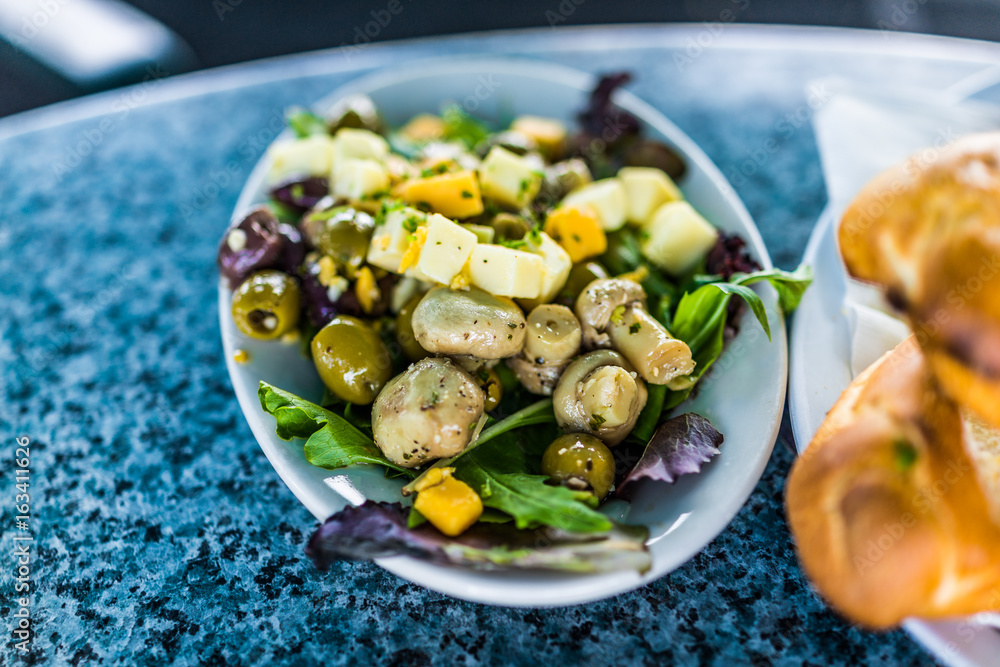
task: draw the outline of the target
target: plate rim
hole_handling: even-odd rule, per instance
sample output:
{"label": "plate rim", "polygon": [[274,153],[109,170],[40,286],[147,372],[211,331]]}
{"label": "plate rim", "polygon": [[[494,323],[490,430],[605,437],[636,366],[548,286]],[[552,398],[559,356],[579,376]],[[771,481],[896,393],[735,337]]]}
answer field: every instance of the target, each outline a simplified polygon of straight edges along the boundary
{"label": "plate rim", "polygon": [[[460,590],[439,584],[441,572],[449,569],[404,556],[375,559],[375,563],[394,574],[428,589],[464,600],[500,606],[528,608],[558,607],[585,603],[621,595],[665,576],[688,562],[728,528],[754,491],[769,461],[779,432],[788,385],[789,355],[785,319],[775,306],[768,315],[778,318],[772,322],[772,344],[777,346],[779,386],[776,398],[778,406],[768,434],[753,460],[745,491],[733,495],[728,503],[719,507],[715,513],[726,517],[719,525],[702,532],[675,562],[640,575],[636,573],[593,574],[576,578],[577,585],[548,592],[542,601],[503,596],[502,587],[492,586],[486,591],[473,586]],[[453,56],[425,58],[400,66],[388,66],[345,82],[310,106],[314,110],[324,110],[344,96],[427,75],[432,68],[439,73],[480,73],[484,66],[492,72],[525,76],[524,63],[531,63],[531,78],[553,81],[583,91],[591,89],[598,77],[577,69],[526,56],[503,56],[470,54],[458,63]],[[771,268],[773,264],[759,229],[734,189],[715,164],[691,138],[657,109],[629,91],[618,90],[614,97],[616,103],[639,116],[643,122],[675,144],[691,160],[697,163],[743,226],[741,233],[759,256],[764,269]],[[288,481],[263,443],[274,435],[248,418],[248,409],[260,411],[254,396],[243,396],[233,383],[235,393],[256,440],[277,473],[301,503],[320,521],[325,519],[318,510],[322,502],[317,494],[305,485]],[[266,151],[247,177],[233,210],[232,220],[243,214],[254,204],[260,183],[264,180],[268,166]],[[232,379],[241,371],[232,354],[235,348],[223,329],[222,336],[227,368]],[[229,317],[229,291],[224,280],[219,280],[219,313],[221,326]],[[773,291],[768,288],[764,302],[775,302]],[[291,136],[286,128],[274,141]],[[603,580],[605,585],[587,586],[591,582],[599,584]],[[425,576],[432,571],[440,576]]]}

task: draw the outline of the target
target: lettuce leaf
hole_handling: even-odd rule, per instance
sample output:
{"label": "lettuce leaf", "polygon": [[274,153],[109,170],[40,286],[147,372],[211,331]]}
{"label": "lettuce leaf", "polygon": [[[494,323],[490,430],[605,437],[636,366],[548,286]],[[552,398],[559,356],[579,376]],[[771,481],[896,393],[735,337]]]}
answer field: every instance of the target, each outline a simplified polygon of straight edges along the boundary
{"label": "lettuce leaf", "polygon": [[398,504],[367,502],[359,506],[349,506],[327,519],[310,538],[305,550],[307,556],[321,569],[327,569],[333,562],[341,560],[363,560],[400,555],[405,555],[439,564],[463,566],[479,570],[533,569],[586,573],[613,572],[633,570],[644,573],[651,567],[651,557],[645,544],[649,530],[640,526],[612,525],[606,532],[574,535],[550,528],[520,530],[509,524],[484,523],[475,525],[459,537],[449,539],[427,523],[410,529],[407,525],[407,511]]}
{"label": "lettuce leaf", "polygon": [[571,532],[587,533],[609,530],[613,523],[607,518],[587,505],[595,500],[592,494],[573,491],[565,487],[550,485],[546,476],[529,474],[525,455],[511,436],[504,436],[470,452],[454,463],[455,477],[468,484],[480,495],[485,507],[499,510],[513,517],[517,528],[531,528],[543,525]]}
{"label": "lettuce leaf", "polygon": [[692,413],[687,413],[664,422],[651,438],[640,459],[616,489],[616,494],[626,500],[630,499],[637,481],[648,479],[672,484],[681,475],[699,473],[702,465],[720,453],[719,447],[725,438],[705,417]]}
{"label": "lettuce leaf", "polygon": [[276,434],[283,439],[289,440],[295,437],[307,438],[304,448],[306,458],[312,465],[331,470],[358,464],[374,464],[383,466],[411,478],[417,475],[415,471],[394,464],[383,455],[371,438],[342,417],[322,407],[262,381],[259,386],[258,395],[262,408],[276,418]]}
{"label": "lettuce leaf", "polygon": [[297,138],[305,138],[317,134],[324,134],[328,132],[327,122],[321,117],[306,109],[300,108],[294,108],[289,110],[286,116],[286,120],[289,127],[293,132]]}

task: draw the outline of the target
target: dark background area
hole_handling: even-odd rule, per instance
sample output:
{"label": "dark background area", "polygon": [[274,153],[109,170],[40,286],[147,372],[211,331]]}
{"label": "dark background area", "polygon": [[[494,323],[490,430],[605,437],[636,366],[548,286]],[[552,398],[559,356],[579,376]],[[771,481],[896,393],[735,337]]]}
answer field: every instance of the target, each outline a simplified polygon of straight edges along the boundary
{"label": "dark background area", "polygon": [[[734,9],[735,22],[835,26],[937,34],[1000,41],[1000,2],[987,0],[716,0],[605,2],[598,0],[510,0],[503,2],[446,2],[438,0],[397,0],[406,10],[401,19],[388,22],[371,41],[383,41],[495,29],[619,23],[718,21],[724,9]],[[130,4],[169,27],[191,48],[171,72],[199,69],[279,55],[352,44],[357,38],[359,28],[372,20],[372,12],[384,11],[391,0],[369,0],[365,2],[334,2],[322,0],[128,0]],[[7,115],[101,89],[141,80],[141,69],[131,75],[109,78],[100,84],[84,87],[70,82],[4,41],[0,41],[0,115]]]}

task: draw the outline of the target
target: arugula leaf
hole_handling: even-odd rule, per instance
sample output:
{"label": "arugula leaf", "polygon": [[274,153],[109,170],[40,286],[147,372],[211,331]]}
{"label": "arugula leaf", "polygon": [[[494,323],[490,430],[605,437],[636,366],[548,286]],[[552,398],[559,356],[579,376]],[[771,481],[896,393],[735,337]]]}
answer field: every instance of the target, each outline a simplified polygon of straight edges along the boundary
{"label": "arugula leaf", "polygon": [[417,475],[415,471],[394,464],[385,457],[370,438],[352,425],[348,420],[322,407],[262,381],[259,386],[258,395],[262,408],[276,418],[276,434],[283,439],[289,440],[295,437],[307,438],[304,448],[306,459],[313,465],[327,469],[337,469],[357,464],[375,464],[383,466],[411,478]]}
{"label": "arugula leaf", "polygon": [[298,138],[305,138],[314,135],[327,133],[328,129],[326,121],[321,117],[306,109],[296,108],[289,111],[286,118],[288,126]]}
{"label": "arugula leaf", "polygon": [[593,498],[592,494],[575,492],[565,487],[548,485],[546,476],[528,474],[523,454],[514,442],[506,437],[469,453],[454,463],[455,477],[469,484],[481,496],[484,506],[502,511],[512,516],[518,528],[528,528],[545,525],[571,532],[593,532],[609,530],[613,525],[608,518],[587,506],[586,502]]}
{"label": "arugula leaf", "polygon": [[406,555],[439,564],[462,566],[478,570],[540,569],[584,573],[634,571],[647,572],[651,565],[651,557],[645,543],[650,533],[646,527],[613,524],[611,529],[601,533],[571,534],[549,528],[520,530],[509,524],[479,523],[455,539],[446,537],[430,525],[407,526],[407,510],[397,504],[368,502],[356,507],[348,506],[327,519],[310,538],[305,551],[319,569],[327,569],[333,562],[341,560],[366,560],[397,555]]}
{"label": "arugula leaf", "polygon": [[647,384],[647,402],[637,419],[636,424],[631,433],[631,437],[644,443],[653,435],[662,414],[669,389],[664,385]]}
{"label": "arugula leaf", "polygon": [[765,280],[771,284],[779,295],[779,305],[783,313],[788,314],[794,311],[798,307],[803,295],[815,278],[811,267],[807,265],[800,265],[795,271],[790,273],[779,269],[772,269],[760,271],[749,274],[738,274],[732,277],[731,282],[742,285],[748,285]]}

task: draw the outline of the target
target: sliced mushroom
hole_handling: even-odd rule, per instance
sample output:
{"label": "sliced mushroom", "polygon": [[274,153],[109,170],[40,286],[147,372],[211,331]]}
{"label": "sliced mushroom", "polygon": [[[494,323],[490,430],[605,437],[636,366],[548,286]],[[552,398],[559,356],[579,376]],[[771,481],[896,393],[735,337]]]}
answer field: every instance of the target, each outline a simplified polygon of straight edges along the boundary
{"label": "sliced mushroom", "polygon": [[572,358],[579,351],[582,335],[581,325],[571,310],[567,307],[555,304],[543,304],[532,309],[527,318],[527,332],[524,348],[524,355],[535,363],[556,362]]}
{"label": "sliced mushroom", "polygon": [[588,433],[597,437],[610,446],[618,444],[631,432],[647,399],[647,392],[644,384],[622,355],[610,350],[595,350],[576,359],[567,367],[560,378],[553,395],[554,410],[557,422],[564,431]]}
{"label": "sliced mushroom", "polygon": [[644,380],[653,384],[664,385],[679,377],[690,375],[696,366],[689,345],[672,336],[666,328],[646,310],[644,289],[637,282],[621,278],[594,280],[579,296],[576,303],[576,313],[583,324],[584,344],[590,347],[612,347],[625,356]]}
{"label": "sliced mushroom", "polygon": [[541,395],[551,395],[562,372],[579,350],[582,335],[580,323],[569,308],[554,304],[543,304],[532,309],[527,318],[527,332],[524,349],[521,354],[508,360],[507,364],[529,392]]}
{"label": "sliced mushroom", "polygon": [[463,451],[475,433],[475,429],[484,411],[485,394],[470,375],[446,358],[427,358],[413,364],[403,373],[390,380],[376,398],[372,411],[372,429],[375,443],[388,459],[402,467],[414,467],[438,458],[453,456]]}
{"label": "sliced mushroom", "polygon": [[417,342],[429,352],[447,355],[468,355],[482,359],[498,359],[512,356],[520,352],[524,344],[526,324],[522,311],[511,299],[495,296],[477,288],[461,291],[441,286],[433,289],[422,299],[413,314],[412,325]]}
{"label": "sliced mushroom", "polygon": [[552,395],[561,375],[570,362],[566,361],[534,363],[521,355],[507,359],[505,363],[515,375],[523,386],[532,394],[547,396]]}
{"label": "sliced mushroom", "polygon": [[611,346],[610,338],[604,332],[615,309],[622,305],[636,302],[645,303],[646,294],[639,284],[633,281],[619,278],[598,279],[590,283],[577,298],[575,312],[583,327],[583,343],[589,348],[605,348]]}

